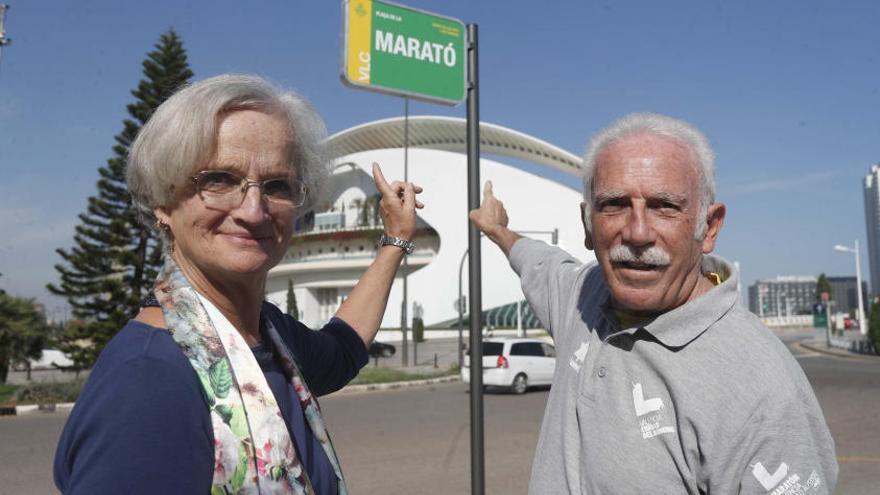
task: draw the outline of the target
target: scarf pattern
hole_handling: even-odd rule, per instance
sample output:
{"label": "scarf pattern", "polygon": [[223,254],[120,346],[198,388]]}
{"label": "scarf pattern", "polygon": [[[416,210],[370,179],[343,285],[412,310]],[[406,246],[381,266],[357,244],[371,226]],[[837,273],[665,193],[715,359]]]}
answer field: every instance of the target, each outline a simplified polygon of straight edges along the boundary
{"label": "scarf pattern", "polygon": [[[167,328],[197,374],[211,415],[214,437],[215,464],[211,495],[246,494],[314,494],[308,475],[298,459],[294,445],[277,403],[261,369],[249,347],[240,334],[213,305],[196,292],[170,256],[166,256],[165,263],[155,283],[154,292],[164,314]],[[303,379],[294,356],[283,341],[270,319],[261,316],[261,323],[297,396],[310,429],[323,448],[335,472],[340,495],[346,495],[347,491],[337,457],[317,403]]]}

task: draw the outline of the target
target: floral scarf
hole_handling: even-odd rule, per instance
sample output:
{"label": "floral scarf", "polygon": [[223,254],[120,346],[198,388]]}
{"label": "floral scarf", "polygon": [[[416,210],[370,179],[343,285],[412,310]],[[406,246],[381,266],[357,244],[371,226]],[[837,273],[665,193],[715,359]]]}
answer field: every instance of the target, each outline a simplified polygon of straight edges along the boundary
{"label": "floral scarf", "polygon": [[[242,494],[315,494],[308,475],[298,459],[293,442],[275,399],[262,371],[245,340],[213,304],[195,291],[170,256],[166,256],[164,266],[156,280],[154,293],[163,311],[167,327],[194,369],[200,381],[213,423],[215,463],[211,495]],[[338,479],[339,495],[347,494],[341,469],[317,402],[308,389],[294,357],[269,319],[260,317],[266,335],[279,356],[286,374],[298,397],[309,427],[324,449]]]}

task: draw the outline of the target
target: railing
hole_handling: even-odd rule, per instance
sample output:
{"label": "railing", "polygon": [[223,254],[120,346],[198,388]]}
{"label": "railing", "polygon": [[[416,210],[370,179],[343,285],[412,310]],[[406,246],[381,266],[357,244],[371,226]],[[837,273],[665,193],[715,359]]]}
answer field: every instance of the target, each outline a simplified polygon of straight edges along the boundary
{"label": "railing", "polygon": [[[325,253],[301,256],[289,255],[285,255],[282,259],[281,263],[306,263],[328,261],[365,259],[374,259],[376,255],[376,251],[371,249],[370,251],[351,253]],[[415,258],[432,257],[436,254],[432,249],[427,248],[416,250],[413,254],[409,255],[410,259]]]}

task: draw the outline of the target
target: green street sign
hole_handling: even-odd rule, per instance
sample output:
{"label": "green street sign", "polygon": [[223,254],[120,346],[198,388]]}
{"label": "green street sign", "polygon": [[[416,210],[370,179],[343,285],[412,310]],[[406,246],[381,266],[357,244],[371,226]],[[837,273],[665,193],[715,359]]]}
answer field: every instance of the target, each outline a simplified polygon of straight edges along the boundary
{"label": "green street sign", "polygon": [[827,306],[823,304],[814,304],[813,309],[813,326],[816,328],[827,328]]}
{"label": "green street sign", "polygon": [[455,106],[466,98],[466,32],[464,23],[459,20],[379,0],[343,0],[343,46],[341,80],[351,87],[418,99]]}

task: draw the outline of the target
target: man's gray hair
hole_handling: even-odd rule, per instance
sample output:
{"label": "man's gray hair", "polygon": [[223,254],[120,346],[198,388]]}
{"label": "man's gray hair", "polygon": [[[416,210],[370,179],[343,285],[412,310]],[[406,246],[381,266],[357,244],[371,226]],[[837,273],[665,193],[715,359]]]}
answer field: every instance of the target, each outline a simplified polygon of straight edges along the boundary
{"label": "man's gray hair", "polygon": [[714,154],[707,138],[692,125],[682,120],[663,115],[651,113],[630,113],[618,119],[592,137],[584,157],[583,170],[584,219],[587,229],[592,231],[590,213],[593,205],[592,186],[598,157],[607,146],[623,138],[645,133],[672,139],[686,146],[693,154],[698,166],[700,202],[698,221],[694,235],[695,239],[700,240],[705,236],[707,226],[706,219],[708,208],[715,200]]}
{"label": "man's gray hair", "polygon": [[299,216],[315,205],[329,174],[329,163],[323,141],[327,133],[323,121],[307,100],[294,92],[281,89],[259,76],[230,74],[212,77],[180,89],[159,107],[140,131],[131,147],[127,167],[127,181],[133,202],[144,224],[154,228],[154,208],[172,205],[177,198],[178,191],[187,185],[191,177],[207,165],[216,150],[218,126],[223,115],[240,110],[255,110],[279,116],[288,122],[292,139],[288,163],[296,175],[308,188],[306,203],[297,210]]}

